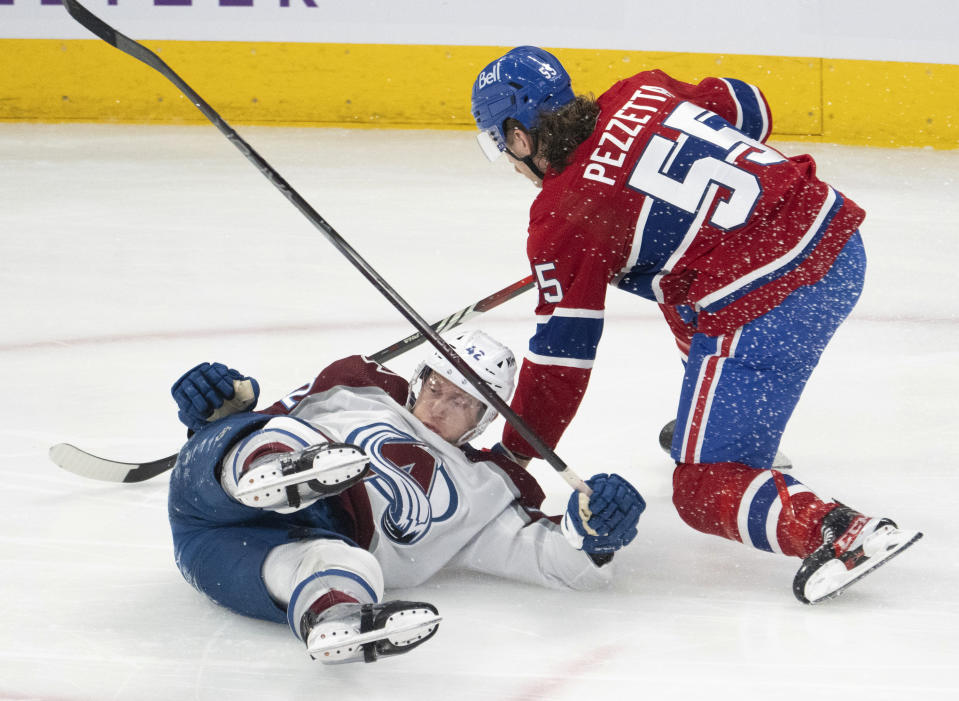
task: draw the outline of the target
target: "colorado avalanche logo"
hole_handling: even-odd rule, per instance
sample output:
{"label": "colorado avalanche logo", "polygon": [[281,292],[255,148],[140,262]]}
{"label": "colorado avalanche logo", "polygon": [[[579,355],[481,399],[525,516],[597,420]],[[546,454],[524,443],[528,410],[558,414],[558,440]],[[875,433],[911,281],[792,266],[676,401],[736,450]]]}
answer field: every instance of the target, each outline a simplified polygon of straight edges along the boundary
{"label": "colorado avalanche logo", "polygon": [[425,536],[433,523],[447,520],[456,510],[458,500],[454,485],[442,460],[430,452],[426,444],[388,424],[378,423],[353,431],[346,440],[362,447],[370,459],[372,469],[376,476],[368,482],[389,502],[389,507],[384,511],[380,524],[383,534],[393,542],[406,545],[415,543]]}

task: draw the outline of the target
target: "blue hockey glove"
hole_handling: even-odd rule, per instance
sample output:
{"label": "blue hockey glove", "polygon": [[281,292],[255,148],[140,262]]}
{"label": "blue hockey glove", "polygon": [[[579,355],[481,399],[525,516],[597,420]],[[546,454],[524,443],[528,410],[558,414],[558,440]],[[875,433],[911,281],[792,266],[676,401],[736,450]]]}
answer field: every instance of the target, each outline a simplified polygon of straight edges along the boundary
{"label": "blue hockey glove", "polygon": [[208,363],[204,362],[189,370],[174,383],[171,393],[178,406],[178,416],[181,422],[194,431],[201,429],[208,423],[240,411],[251,410],[255,405],[260,391],[256,379],[244,376],[220,363]]}
{"label": "blue hockey glove", "polygon": [[616,474],[598,474],[585,482],[594,491],[590,496],[574,491],[568,502],[568,507],[561,524],[562,531],[572,546],[592,555],[597,554],[613,553],[631,542],[637,534],[637,523],[646,506],[644,499],[628,481]]}

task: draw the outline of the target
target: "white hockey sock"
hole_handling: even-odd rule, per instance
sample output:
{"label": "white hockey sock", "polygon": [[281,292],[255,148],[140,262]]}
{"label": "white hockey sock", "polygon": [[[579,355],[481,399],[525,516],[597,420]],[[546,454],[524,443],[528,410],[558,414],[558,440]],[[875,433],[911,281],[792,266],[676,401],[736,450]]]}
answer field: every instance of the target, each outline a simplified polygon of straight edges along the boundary
{"label": "white hockey sock", "polygon": [[296,636],[301,638],[300,623],[305,612],[320,598],[329,596],[331,604],[345,601],[341,594],[359,603],[375,603],[381,600],[383,589],[383,577],[379,564],[369,552],[337,540],[315,539],[285,544],[272,549],[264,562],[262,576],[268,592],[279,603],[287,607],[287,621]]}

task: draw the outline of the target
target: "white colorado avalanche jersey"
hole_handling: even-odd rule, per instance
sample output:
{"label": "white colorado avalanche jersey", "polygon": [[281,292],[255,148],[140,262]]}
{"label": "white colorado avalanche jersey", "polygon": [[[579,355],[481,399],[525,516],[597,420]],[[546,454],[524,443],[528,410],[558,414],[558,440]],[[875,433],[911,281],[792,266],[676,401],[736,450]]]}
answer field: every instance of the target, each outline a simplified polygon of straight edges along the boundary
{"label": "white colorado avalanche jersey", "polygon": [[262,413],[285,414],[309,423],[332,441],[359,445],[370,459],[373,476],[339,496],[355,524],[354,540],[374,554],[381,565],[387,587],[403,588],[421,584],[444,567],[467,569],[550,587],[595,588],[609,582],[611,565],[599,566],[567,542],[555,521],[538,511],[544,496],[533,478],[525,470],[500,455],[452,445],[427,428],[404,407],[408,386],[405,380],[364,357],[353,356],[330,365],[312,381]]}

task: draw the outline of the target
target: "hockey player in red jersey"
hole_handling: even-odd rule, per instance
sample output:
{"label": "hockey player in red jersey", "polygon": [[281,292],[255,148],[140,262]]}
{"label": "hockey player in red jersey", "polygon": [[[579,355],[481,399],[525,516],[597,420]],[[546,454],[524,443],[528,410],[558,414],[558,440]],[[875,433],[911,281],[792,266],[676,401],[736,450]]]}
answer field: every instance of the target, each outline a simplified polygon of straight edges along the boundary
{"label": "hockey player in red jersey", "polygon": [[[822,499],[793,477],[771,468],[784,428],[827,342],[855,305],[862,288],[866,260],[858,228],[865,216],[861,207],[818,178],[810,155],[787,157],[765,143],[772,125],[768,104],[758,88],[732,78],[706,78],[694,86],[652,69],[619,81],[597,99],[574,95],[567,72],[553,55],[533,46],[515,48],[482,70],[473,86],[472,107],[483,149],[491,159],[505,153],[517,171],[542,189],[531,206],[527,252],[539,289],[536,324],[511,407],[552,447],[573,419],[586,388],[602,332],[607,288],[615,287],[659,304],[686,364],[670,452],[675,461],[673,502],[683,520],[697,530],[804,559],[792,586],[797,597],[808,604],[833,596],[920,537],[922,533],[901,530],[889,519],[867,517],[846,506]],[[513,428],[505,427],[501,445],[523,465],[537,453]]]}
{"label": "hockey player in red jersey", "polygon": [[[572,494],[564,517],[548,517],[539,510],[545,496],[531,476],[502,454],[473,449],[469,444],[497,415],[482,396],[441,354],[434,352],[419,366],[411,383],[365,357],[354,356],[332,363],[313,380],[263,411],[251,411],[259,392],[256,382],[221,364],[202,363],[184,374],[172,387],[181,420],[195,433],[181,450],[170,481],[169,513],[177,565],[187,581],[219,604],[244,615],[288,624],[313,657],[327,663],[366,661],[410,651],[433,636],[441,620],[435,607],[425,602],[383,601],[384,589],[416,587],[444,567],[480,571],[543,586],[576,589],[594,588],[610,582],[612,555],[635,537],[637,521],[646,504],[636,490],[619,475],[599,474],[588,480],[592,495]],[[505,402],[514,386],[515,360],[510,350],[480,331],[460,332],[449,343]]]}

